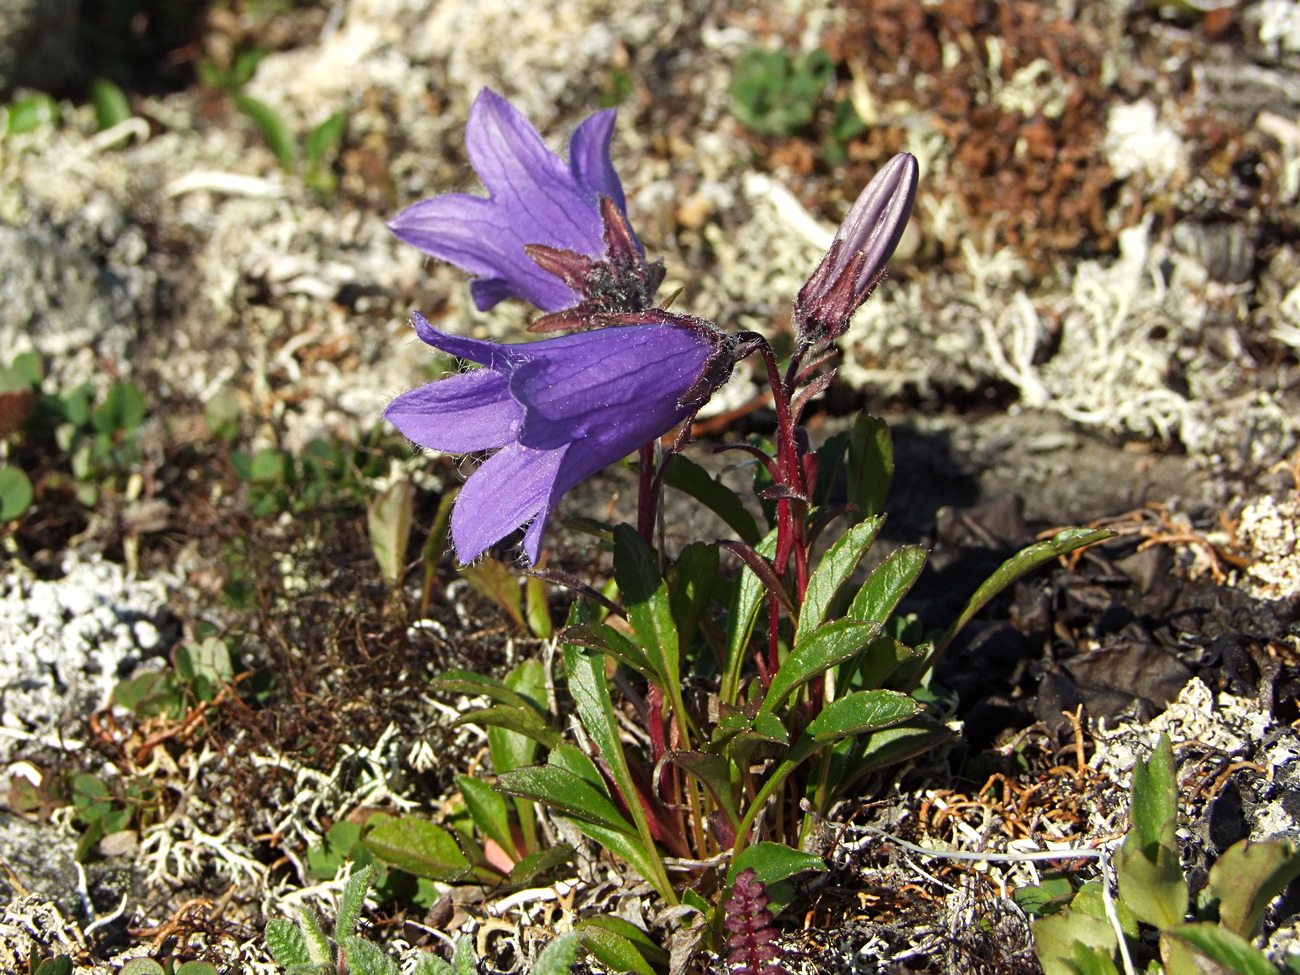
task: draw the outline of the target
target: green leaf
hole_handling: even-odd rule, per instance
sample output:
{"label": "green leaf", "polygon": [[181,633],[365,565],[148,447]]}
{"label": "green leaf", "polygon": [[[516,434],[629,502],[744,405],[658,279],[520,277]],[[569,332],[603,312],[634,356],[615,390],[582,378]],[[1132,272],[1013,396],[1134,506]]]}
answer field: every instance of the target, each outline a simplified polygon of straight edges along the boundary
{"label": "green leaf", "polygon": [[1007,560],[978,588],[957,619],[944,634],[937,648],[937,656],[942,653],[966,624],[988,604],[995,596],[1022,576],[1043,564],[1068,553],[1114,536],[1114,532],[1102,529],[1071,528],[1061,531],[1051,539],[1031,545]]}
{"label": "green leaf", "polygon": [[1242,840],[1224,852],[1210,869],[1208,881],[1208,892],[1219,899],[1219,920],[1225,928],[1245,938],[1253,938],[1257,933],[1267,907],[1300,873],[1300,856],[1293,845],[1283,842],[1251,843]]}
{"label": "green leaf", "polygon": [[[502,729],[550,748],[562,740],[561,734],[530,706],[520,707],[498,704],[487,708],[466,712],[457,719],[456,725],[470,724],[481,726],[487,729]],[[531,749],[518,748],[518,742],[511,741],[503,748],[511,756],[505,761],[509,767],[518,767],[522,753]],[[531,753],[525,760],[532,758]]]}
{"label": "green leaf", "polygon": [[904,546],[891,553],[873,570],[855,598],[847,614],[852,619],[877,621],[884,624],[915,582],[926,564],[927,552],[921,546]]}
{"label": "green leaf", "polygon": [[454,836],[445,829],[418,817],[405,816],[388,820],[370,831],[363,840],[364,847],[379,858],[418,877],[454,882],[466,876],[470,866]]}
{"label": "green leaf", "polygon": [[1156,845],[1174,846],[1177,820],[1177,784],[1171,742],[1167,735],[1162,734],[1149,760],[1137,760],[1132,773],[1132,795],[1130,813],[1132,831],[1126,841],[1131,839],[1146,852]]}
{"label": "green leaf", "polygon": [[845,738],[874,733],[906,721],[918,715],[921,708],[914,699],[898,691],[878,690],[859,691],[827,703],[821,712],[807,727],[784,761],[796,765],[825,747]]}
{"label": "green leaf", "polygon": [[537,704],[523,696],[505,683],[495,678],[463,670],[451,670],[432,681],[431,685],[434,690],[452,694],[461,694],[469,696],[486,696],[501,703],[518,707],[530,706],[542,713]]}
{"label": "green leaf", "polygon": [[472,939],[468,936],[463,935],[458,938],[454,948],[451,965],[454,975],[477,975],[477,962],[474,952]]}
{"label": "green leaf", "polygon": [[284,121],[270,106],[250,96],[238,93],[234,98],[236,108],[253,122],[276,158],[282,170],[289,174],[295,167],[296,148],[293,137]]}
{"label": "green leaf", "polygon": [[530,884],[536,878],[571,861],[575,852],[574,848],[567,843],[561,843],[527,855],[517,862],[507,876],[507,883],[511,886],[521,887]]}
{"label": "green leaf", "polygon": [[759,712],[772,712],[799,686],[833,666],[855,655],[880,635],[880,624],[846,619],[837,619],[821,626],[795,647],[773,676]]}
{"label": "green leaf", "polygon": [[218,975],[217,969],[210,963],[202,961],[188,961],[178,966],[175,970],[175,975]]}
{"label": "green leaf", "polygon": [[[563,651],[568,687],[584,727],[591,738],[633,819],[642,846],[650,856],[654,849],[654,840],[649,827],[648,814],[640,799],[627,762],[605,675],[603,654],[575,644],[564,644]],[[645,878],[659,890],[672,890],[663,866],[657,866],[653,873]],[[616,825],[608,822],[603,825]]]}
{"label": "green leaf", "polygon": [[106,434],[113,434],[119,432],[132,432],[142,423],[146,413],[145,402],[139,389],[135,384],[127,382],[118,382],[110,388],[103,403],[94,409],[90,417],[91,424],[95,431]]}
{"label": "green leaf", "polygon": [[918,714],[920,705],[911,696],[895,691],[876,689],[855,692],[847,696],[827,703],[821,712],[808,724],[805,733],[820,744],[827,744],[842,738],[879,730],[902,722]]}
{"label": "green leaf", "polygon": [[470,776],[458,775],[455,780],[473,820],[482,832],[493,840],[515,860],[521,859],[521,851],[517,850],[511,831],[507,804],[504,797],[485,782]]}
{"label": "green leaf", "polygon": [[836,540],[824,555],[810,578],[800,611],[794,641],[795,649],[820,626],[832,609],[836,596],[872,545],[884,521],[883,516],[875,516],[851,527]]}
{"label": "green leaf", "polygon": [[26,473],[18,467],[7,465],[0,465],[0,523],[17,519],[30,507],[34,499],[33,487]]}
{"label": "green leaf", "polygon": [[1118,850],[1114,862],[1121,898],[1139,919],[1162,930],[1169,929],[1184,922],[1188,907],[1188,888],[1182,869],[1176,838],[1177,812],[1177,785],[1171,746],[1167,735],[1162,735],[1150,759],[1137,762],[1132,773],[1131,829]]}
{"label": "green leaf", "polygon": [[341,940],[341,953],[344,957],[348,975],[400,975],[400,970],[397,965],[382,947],[360,938],[351,936]]}
{"label": "green leaf", "polygon": [[679,454],[674,456],[664,469],[664,483],[689,495],[719,516],[736,534],[740,540],[752,546],[758,545],[762,535],[752,516],[741,498],[732,490],[708,474],[704,468]]}
{"label": "green leaf", "polygon": [[763,841],[746,848],[732,860],[727,873],[727,886],[731,887],[738,875],[746,869],[752,868],[760,881],[767,886],[806,870],[825,871],[826,865],[822,859],[810,853],[793,849],[782,844],[769,841]]}
{"label": "green leaf", "polygon": [[862,521],[882,512],[894,472],[892,439],[887,425],[883,420],[860,413],[855,420],[848,445],[847,482],[847,495],[849,503],[857,506],[858,511],[851,516],[853,522]]}
{"label": "green leaf", "polygon": [[1119,971],[1113,959],[1112,954],[1101,948],[1092,947],[1079,943],[1075,943],[1073,951],[1073,965],[1080,975],[1119,975]]}
{"label": "green leaf", "polygon": [[608,654],[620,663],[647,677],[652,676],[653,670],[642,649],[625,635],[607,624],[601,623],[579,623],[568,626],[563,632],[563,639],[567,642],[590,647]]}
{"label": "green leaf", "polygon": [[1245,938],[1217,924],[1204,922],[1179,925],[1163,933],[1162,942],[1167,938],[1185,942],[1219,965],[1238,975],[1277,975],[1277,970],[1263,953],[1254,948]]}
{"label": "green leaf", "polygon": [[1076,945],[1110,954],[1118,949],[1118,939],[1110,921],[1068,908],[1058,914],[1035,921],[1032,928],[1038,957],[1046,975],[1079,975],[1074,963]]}
{"label": "green leaf", "polygon": [[615,576],[627,610],[629,620],[646,654],[647,659],[659,677],[657,681],[674,704],[674,691],[679,687],[680,677],[678,636],[666,585],[660,575],[653,554],[633,528],[627,525],[617,525],[614,530],[614,556]]}
{"label": "green leaf", "polygon": [[399,585],[405,573],[406,556],[414,508],[414,487],[410,479],[404,478],[395,482],[379,494],[368,506],[367,519],[372,551],[388,584],[395,587]]}
{"label": "green leaf", "polygon": [[581,934],[580,943],[599,961],[611,971],[641,975],[656,975],[655,970],[630,940],[609,928],[588,922],[580,925],[575,929]]}
{"label": "green leaf", "polygon": [[35,970],[35,975],[72,975],[73,965],[71,958],[65,955],[60,955],[44,960]]}
{"label": "green leaf", "polygon": [[317,915],[308,907],[300,905],[298,926],[303,937],[310,964],[316,966],[329,966],[334,962],[330,941]]}
{"label": "green leaf", "polygon": [[521,767],[498,776],[497,788],[506,794],[531,799],[553,807],[570,816],[631,835],[636,835],[636,828],[624,818],[605,791],[579,775],[556,765]]}
{"label": "green leaf", "polygon": [[35,92],[31,94],[13,101],[7,107],[7,129],[10,134],[20,134],[30,132],[44,125],[53,123],[58,118],[58,107],[53,98],[42,92]]}
{"label": "green leaf", "polygon": [[127,962],[120,970],[120,975],[164,975],[164,970],[161,964],[152,958],[135,958]]}
{"label": "green leaf", "polygon": [[454,975],[454,971],[450,965],[431,951],[422,951],[419,956],[413,969],[411,975]]}
{"label": "green leaf", "polygon": [[665,759],[685,769],[693,775],[707,788],[715,803],[728,818],[733,828],[738,826],[741,816],[733,798],[733,788],[731,780],[732,763],[717,755],[698,751],[670,751],[665,754]]}
{"label": "green leaf", "polygon": [[689,649],[698,629],[700,620],[706,616],[711,598],[719,579],[719,547],[701,542],[694,542],[682,549],[674,563],[669,568],[667,582],[673,616],[680,646]]}
{"label": "green leaf", "polygon": [[304,143],[304,158],[309,171],[317,170],[326,153],[337,147],[341,140],[347,125],[348,117],[344,111],[335,113],[310,131]]}
{"label": "green leaf", "polygon": [[551,942],[539,955],[529,975],[568,975],[577,955],[582,935],[581,931],[573,931]]}
{"label": "green leaf", "polygon": [[[645,931],[628,921],[615,915],[603,914],[584,919],[575,926],[579,930],[603,929],[613,932],[634,946],[643,959],[653,965],[668,966],[670,959],[669,952],[662,947]],[[615,964],[605,962],[608,966],[617,970],[622,970]]]}
{"label": "green leaf", "polygon": [[374,872],[372,867],[367,866],[352,873],[346,883],[340,899],[334,932],[335,939],[339,940],[353,934],[363,908],[366,894]]}
{"label": "green leaf", "polygon": [[97,77],[90,83],[90,97],[95,111],[97,126],[100,131],[106,130],[127,120],[133,115],[123,90],[107,78]]}
{"label": "green leaf", "polygon": [[[743,566],[728,617],[727,642],[727,658],[723,666],[724,675],[719,695],[723,703],[733,707],[738,699],[740,679],[744,664],[749,656],[749,647],[756,619],[766,593],[763,583],[751,568]],[[761,556],[771,558],[776,550],[777,530],[773,529],[754,549]]]}
{"label": "green leaf", "polygon": [[554,625],[551,614],[546,583],[543,579],[533,576],[527,576],[523,583],[525,598],[525,615],[529,632],[538,639],[549,640],[554,634]]}

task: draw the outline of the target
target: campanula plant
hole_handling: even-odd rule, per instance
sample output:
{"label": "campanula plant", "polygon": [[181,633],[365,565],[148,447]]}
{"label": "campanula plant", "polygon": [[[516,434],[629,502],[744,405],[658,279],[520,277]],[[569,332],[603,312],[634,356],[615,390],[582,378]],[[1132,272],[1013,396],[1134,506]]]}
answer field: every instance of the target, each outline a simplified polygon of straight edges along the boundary
{"label": "campanula plant", "polygon": [[[706,321],[653,307],[663,268],[647,259],[627,220],[623,190],[608,158],[613,113],[593,115],[573,133],[567,163],[549,152],[532,126],[499,96],[484,91],[472,109],[466,141],[488,197],[455,194],[415,203],[391,224],[397,236],[476,275],[472,293],[481,308],[513,295],[544,312],[533,329],[575,333],[516,346],[454,337],[415,317],[416,334],[433,347],[482,366],[398,396],[386,414],[416,444],[452,452],[495,451],[469,479],[451,517],[451,533],[460,560],[470,561],[523,526],[523,555],[538,562],[548,524],[566,492],[607,465],[636,452],[641,470],[637,526],[605,526],[619,603],[585,590],[561,636],[564,696],[554,714],[542,695],[525,696],[488,677],[458,670],[441,679],[444,692],[486,694],[491,704],[461,719],[528,740],[537,757],[499,769],[494,788],[518,801],[480,826],[504,835],[529,819],[518,800],[540,802],[631,866],[670,904],[696,907],[716,948],[727,940],[720,904],[751,904],[755,919],[789,900],[788,876],[824,865],[806,846],[813,824],[883,769],[951,737],[919,688],[954,636],[995,594],[1031,567],[1107,536],[1099,531],[1068,530],[1013,557],[979,589],[947,630],[930,632],[896,610],[926,563],[921,546],[903,547],[854,580],[880,529],[893,460],[886,427],[866,416],[813,450],[800,416],[834,376],[836,341],[882,276],[908,222],[919,180],[917,161],[905,152],[888,161],[850,209],[830,248],[793,302],[794,350],[785,364],[761,333],[725,334]],[[764,526],[741,498],[684,456],[694,414],[751,354],[763,364],[777,418],[771,446],[730,444],[754,457]],[[659,498],[665,486],[684,491],[717,513],[737,536],[666,551],[656,531]],[[619,721],[634,712],[642,734],[630,740]],[[737,558],[737,578],[722,573],[722,552]],[[752,967],[768,960],[754,941],[746,961]],[[571,710],[582,733],[567,734]]]}

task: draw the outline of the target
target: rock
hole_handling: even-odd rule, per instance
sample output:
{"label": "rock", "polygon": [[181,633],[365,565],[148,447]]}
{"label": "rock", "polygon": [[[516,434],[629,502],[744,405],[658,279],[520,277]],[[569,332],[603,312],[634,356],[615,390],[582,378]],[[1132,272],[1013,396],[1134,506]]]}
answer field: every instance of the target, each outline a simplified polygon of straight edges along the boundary
{"label": "rock", "polygon": [[0,578],[0,759],[6,762],[23,743],[78,740],[84,719],[106,703],[117,682],[145,657],[169,648],[175,637],[176,626],[166,607],[168,587],[162,580],[141,581],[129,578],[121,566],[98,560],[85,561],[70,555],[64,565],[64,578],[44,581],[17,567]]}

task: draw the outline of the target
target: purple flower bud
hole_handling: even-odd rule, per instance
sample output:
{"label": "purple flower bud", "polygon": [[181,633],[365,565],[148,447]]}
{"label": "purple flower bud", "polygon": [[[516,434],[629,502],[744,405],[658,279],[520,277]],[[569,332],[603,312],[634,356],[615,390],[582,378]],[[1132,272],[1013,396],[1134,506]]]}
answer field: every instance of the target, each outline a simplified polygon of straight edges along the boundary
{"label": "purple flower bud", "polygon": [[867,298],[884,273],[886,263],[892,255],[906,227],[915,199],[919,165],[912,154],[900,153],[894,156],[863,190],[841,224],[827,253],[797,296],[794,309],[794,323],[800,342],[809,345],[833,341],[846,329],[852,315]]}
{"label": "purple flower bud", "polygon": [[653,310],[626,315],[610,315],[595,324],[615,326],[530,343],[509,345],[447,335],[416,313],[412,322],[421,340],[441,351],[482,364],[482,368],[428,384],[397,397],[384,414],[408,439],[428,448],[453,452],[496,451],[469,479],[456,499],[450,529],[459,560],[467,563],[519,527],[532,522],[524,537],[524,553],[536,564],[547,519],[562,496],[580,482],[664,434],[693,414],[730,375],[737,341],[699,319]]}
{"label": "purple flower bud", "polygon": [[[568,163],[549,151],[538,132],[522,114],[497,93],[484,88],[471,108],[466,130],[466,143],[470,160],[488,192],[487,198],[468,194],[445,194],[413,204],[392,220],[388,227],[402,240],[435,257],[446,260],[477,276],[470,289],[478,309],[486,310],[507,297],[521,297],[547,313],[571,307],[585,297],[554,273],[540,267],[524,249],[531,245],[582,255],[595,261],[603,258],[607,247],[599,199],[608,198],[625,218],[626,205],[622,187],[608,155],[615,117],[614,109],[595,113],[579,125],[570,139]],[[643,249],[629,229],[627,233],[638,255]]]}

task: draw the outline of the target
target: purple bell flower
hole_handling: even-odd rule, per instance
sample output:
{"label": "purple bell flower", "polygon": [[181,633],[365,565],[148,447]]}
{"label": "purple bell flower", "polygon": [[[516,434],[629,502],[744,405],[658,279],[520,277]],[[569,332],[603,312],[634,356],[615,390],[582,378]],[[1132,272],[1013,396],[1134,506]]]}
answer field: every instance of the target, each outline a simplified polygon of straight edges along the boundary
{"label": "purple bell flower", "polygon": [[[567,164],[548,149],[532,124],[503,97],[486,88],[476,98],[468,118],[466,141],[469,158],[489,195],[445,194],[415,203],[400,213],[387,225],[398,238],[435,257],[456,265],[477,277],[470,287],[477,308],[485,311],[507,297],[521,297],[546,313],[575,306],[585,296],[552,271],[543,269],[525,250],[525,246],[538,246],[599,261],[606,253],[605,225],[600,206],[601,196],[611,201],[624,219],[627,213],[623,188],[608,156],[616,110],[599,111],[582,122],[571,135]],[[638,256],[644,253],[639,242],[627,230]]]}
{"label": "purple bell flower", "polygon": [[408,439],[428,448],[452,452],[497,451],[476,470],[460,492],[451,519],[451,534],[459,559],[466,564],[519,527],[531,522],[523,540],[527,560],[536,564],[547,519],[563,495],[580,482],[659,437],[690,417],[730,375],[737,341],[698,319],[657,310],[610,316],[597,324],[611,326],[525,344],[506,345],[445,334],[417,313],[412,322],[421,340],[448,354],[483,364],[482,368],[431,383],[397,397],[384,414]]}

